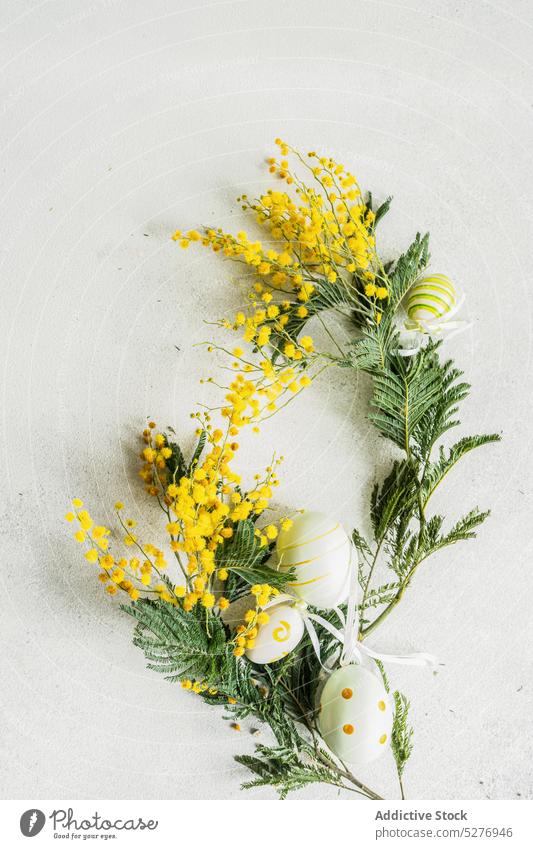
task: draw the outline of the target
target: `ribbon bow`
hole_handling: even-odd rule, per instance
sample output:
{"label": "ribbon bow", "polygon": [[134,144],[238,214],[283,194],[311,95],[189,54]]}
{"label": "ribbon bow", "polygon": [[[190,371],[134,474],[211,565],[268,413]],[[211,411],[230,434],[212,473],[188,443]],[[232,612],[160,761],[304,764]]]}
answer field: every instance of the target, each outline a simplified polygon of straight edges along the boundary
{"label": "ribbon bow", "polygon": [[[358,640],[359,628],[359,612],[357,607],[358,589],[356,569],[350,568],[350,583],[348,596],[346,618],[338,606],[334,609],[342,625],[342,630],[334,626],[326,619],[318,614],[309,612],[307,604],[300,599],[286,593],[276,596],[266,607],[274,606],[282,601],[291,602],[299,611],[302,616],[306,630],[318,659],[323,668],[326,669],[321,659],[320,642],[314,624],[318,623],[334,637],[342,647],[340,659],[340,665],[345,666],[355,662],[362,663],[365,656],[382,662],[424,667],[434,667],[438,664],[435,655],[423,652],[404,654],[388,654],[371,649],[364,643]],[[352,563],[354,550],[352,546],[350,557],[350,567]]]}
{"label": "ribbon bow", "polygon": [[[428,319],[406,319],[403,325],[407,334],[403,341],[406,347],[399,347],[398,354],[403,357],[414,356],[421,348],[424,336],[446,337],[449,339],[472,326],[470,322],[462,320],[450,320],[461,308],[465,299],[464,293],[454,306],[447,311],[444,315]],[[413,334],[417,333],[418,337],[415,341]]]}

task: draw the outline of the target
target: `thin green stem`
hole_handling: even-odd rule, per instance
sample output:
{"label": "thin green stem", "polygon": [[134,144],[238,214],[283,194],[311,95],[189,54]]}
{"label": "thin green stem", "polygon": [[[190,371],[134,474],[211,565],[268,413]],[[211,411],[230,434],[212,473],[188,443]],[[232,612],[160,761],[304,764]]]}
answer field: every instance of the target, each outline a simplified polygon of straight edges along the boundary
{"label": "thin green stem", "polygon": [[[371,583],[372,576],[375,569],[380,551],[384,541],[384,537],[382,537],[378,543],[374,556],[372,560],[368,576],[366,581],[360,606],[360,614],[363,615],[365,607],[365,603],[367,598]],[[360,632],[359,639],[360,639],[364,636],[364,632]]]}
{"label": "thin green stem", "polygon": [[407,588],[419,567],[433,552],[429,551],[426,555],[416,562],[403,580],[399,589],[392,601],[386,607],[367,628],[363,629],[362,634],[362,638],[366,638],[371,633],[384,621],[401,600]]}

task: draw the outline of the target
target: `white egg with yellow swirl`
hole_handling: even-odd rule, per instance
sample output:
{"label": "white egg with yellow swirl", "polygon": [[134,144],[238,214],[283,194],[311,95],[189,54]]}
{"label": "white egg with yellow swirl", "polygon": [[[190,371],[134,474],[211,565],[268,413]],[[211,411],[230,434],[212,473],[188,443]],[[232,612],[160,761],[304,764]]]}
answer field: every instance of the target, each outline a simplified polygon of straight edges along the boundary
{"label": "white egg with yellow swirl", "polygon": [[280,570],[294,567],[296,579],[288,583],[287,590],[313,606],[326,609],[334,607],[347,599],[352,561],[352,544],[344,529],[339,523],[322,513],[310,511],[304,511],[294,519],[291,527],[287,530],[281,530],[277,540],[277,553]]}
{"label": "white egg with yellow swirl", "polygon": [[393,722],[393,710],[391,701],[380,678],[363,666],[354,664],[339,668],[328,678],[320,697],[319,726],[320,732],[327,746],[343,761],[354,766],[366,764],[378,758],[389,746]]}
{"label": "white egg with yellow swirl", "polygon": [[290,653],[300,642],[305,630],[304,621],[299,610],[289,603],[282,603],[274,606],[269,606],[265,612],[269,615],[269,622],[259,626],[254,647],[246,649],[246,657],[255,664],[269,664],[281,659]]}
{"label": "white egg with yellow swirl", "polygon": [[434,274],[419,278],[407,293],[406,304],[406,311],[409,319],[414,322],[432,322],[445,317],[448,314],[455,310],[457,303],[457,294],[455,286],[447,276],[442,274]]}

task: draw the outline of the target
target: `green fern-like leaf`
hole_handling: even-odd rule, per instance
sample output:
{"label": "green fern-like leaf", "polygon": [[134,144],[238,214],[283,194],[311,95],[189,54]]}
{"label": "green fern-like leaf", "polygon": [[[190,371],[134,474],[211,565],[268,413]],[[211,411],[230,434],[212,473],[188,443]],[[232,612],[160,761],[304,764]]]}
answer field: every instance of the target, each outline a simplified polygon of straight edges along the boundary
{"label": "green fern-like leaf", "polygon": [[[390,208],[392,201],[392,197],[388,196],[379,206],[375,211],[374,228],[375,229],[381,220],[388,212]],[[367,206],[372,210],[372,196],[369,192]]]}
{"label": "green fern-like leaf", "polygon": [[408,520],[411,516],[413,504],[416,498],[418,481],[417,474],[417,464],[413,461],[407,460],[403,462],[395,461],[390,472],[381,485],[376,484],[371,494],[371,518],[376,540],[382,539],[390,528],[405,515]]}
{"label": "green fern-like leaf", "polygon": [[429,234],[427,233],[423,236],[417,233],[414,241],[407,250],[398,260],[389,274],[389,301],[387,312],[394,312],[407,292],[426,267],[429,261]]}
{"label": "green fern-like leaf", "polygon": [[356,528],[352,532],[352,540],[357,550],[363,558],[367,558],[372,556],[372,552],[370,547],[368,543],[364,537],[360,533]]}
{"label": "green fern-like leaf", "polygon": [[233,536],[218,547],[216,554],[217,568],[223,568],[238,576],[247,584],[267,583],[279,589],[284,589],[287,583],[294,578],[293,570],[278,571],[270,566],[265,562],[269,557],[270,549],[261,545],[260,541],[256,535],[254,523],[250,520],[238,521],[233,530]]}
{"label": "green fern-like leaf", "polygon": [[187,465],[179,444],[174,441],[167,440],[168,446],[172,452],[171,457],[167,459],[166,463],[168,472],[174,481],[179,481],[181,477],[185,476],[187,472]]}
{"label": "green fern-like leaf", "polygon": [[206,442],[207,438],[207,434],[205,430],[202,430],[199,436],[198,441],[192,456],[189,464],[187,468],[187,473],[189,476],[194,469],[198,462],[204,449]]}
{"label": "green fern-like leaf", "polygon": [[226,540],[217,550],[217,564],[219,568],[234,569],[252,568],[262,562],[269,553],[262,547],[255,531],[255,526],[251,520],[238,521],[233,529],[233,536]]}
{"label": "green fern-like leaf", "polygon": [[479,511],[476,507],[454,525],[450,531],[440,538],[439,543],[439,547],[450,545],[462,540],[472,539],[476,537],[476,529],[490,516],[490,511]]}
{"label": "green fern-like leaf", "polygon": [[448,473],[456,464],[461,458],[471,451],[477,448],[490,443],[499,441],[501,437],[497,434],[480,435],[464,437],[447,450],[441,446],[439,450],[439,459],[427,465],[421,490],[421,495],[424,505],[428,502],[433,493],[443,480]]}
{"label": "green fern-like leaf", "polygon": [[410,454],[412,441],[416,429],[442,396],[442,372],[436,359],[429,355],[426,348],[416,356],[411,358],[392,357],[390,366],[377,371],[374,377],[374,392],[372,400],[373,411],[369,417],[383,435],[389,438],[400,448]]}
{"label": "green fern-like leaf", "polygon": [[408,719],[410,704],[406,697],[397,690],[394,694],[395,710],[394,721],[391,739],[391,747],[395,760],[399,777],[401,779],[407,762],[412,752],[413,746],[413,730],[409,724]]}
{"label": "green fern-like leaf", "polygon": [[172,452],[171,457],[166,460],[167,470],[174,481],[179,481],[182,477],[189,476],[199,460],[206,443],[206,433],[203,429],[200,434],[189,464],[185,459],[184,455],[179,445],[175,440],[167,438],[167,444]]}
{"label": "green fern-like leaf", "polygon": [[353,342],[348,351],[347,364],[357,369],[365,372],[373,376],[377,373],[388,370],[391,353],[398,349],[399,343],[398,333],[391,321],[384,320],[377,326],[362,328],[360,337]]}
{"label": "green fern-like leaf", "polygon": [[381,605],[390,603],[395,597],[401,585],[398,581],[384,584],[368,592],[366,596],[364,608],[361,613],[368,608],[377,607]]}
{"label": "green fern-like leaf", "polygon": [[430,343],[423,352],[423,356],[427,364],[438,376],[440,386],[438,395],[424,413],[414,430],[413,438],[420,456],[425,462],[429,458],[434,445],[440,437],[449,430],[458,425],[459,421],[456,417],[461,402],[467,397],[470,387],[468,383],[460,380],[462,373],[459,369],[455,368],[450,360],[440,363],[438,356],[439,344]]}
{"label": "green fern-like leaf", "polygon": [[122,609],[137,621],[132,642],[143,651],[148,662],[148,667],[163,674],[170,680],[178,680],[186,675],[206,680],[214,683],[218,682],[220,669],[226,662],[227,648],[224,627],[218,617],[210,617],[209,632],[200,617],[209,615],[204,611],[195,609],[189,612],[160,600],[142,599],[131,605],[123,605]]}
{"label": "green fern-like leaf", "polygon": [[270,786],[276,789],[281,799],[285,799],[289,792],[301,789],[313,783],[327,783],[342,787],[342,783],[337,774],[326,766],[322,766],[314,762],[306,763],[298,753],[293,750],[281,747],[276,748],[261,745],[257,747],[255,756],[244,755],[238,756],[234,759],[256,774],[256,778],[243,784],[243,789]]}

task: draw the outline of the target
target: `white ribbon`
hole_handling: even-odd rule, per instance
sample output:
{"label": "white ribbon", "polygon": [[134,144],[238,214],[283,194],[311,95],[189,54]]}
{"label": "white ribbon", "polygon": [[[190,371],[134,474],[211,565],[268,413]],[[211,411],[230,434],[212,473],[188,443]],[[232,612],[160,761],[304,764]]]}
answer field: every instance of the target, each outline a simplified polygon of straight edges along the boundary
{"label": "white ribbon", "polygon": [[[373,650],[357,639],[357,626],[347,624],[341,631],[322,616],[309,612],[302,602],[296,602],[296,606],[301,614],[309,637],[314,650],[321,665],[326,669],[321,658],[320,642],[313,622],[318,623],[334,637],[342,646],[340,665],[345,666],[355,662],[361,664],[364,656],[366,656],[384,663],[392,663],[423,667],[434,667],[438,664],[436,657],[429,653],[420,652],[407,654],[399,654],[395,655]],[[335,608],[336,613],[343,621],[342,611]],[[352,618],[352,622],[358,621],[357,611],[356,616]],[[354,639],[354,629],[356,632]]]}
{"label": "white ribbon", "polygon": [[305,609],[300,608],[300,612],[302,616],[308,635],[321,666],[326,669],[321,659],[320,642],[315,628],[313,622],[316,622],[324,628],[340,643],[342,643],[343,637],[343,633],[336,628],[323,617],[317,614],[310,613]]}
{"label": "white ribbon", "polygon": [[444,315],[428,319],[407,319],[404,323],[405,330],[411,334],[411,339],[414,332],[420,335],[412,347],[406,347],[398,349],[398,354],[403,357],[407,357],[412,356],[419,352],[422,345],[424,335],[450,338],[468,329],[472,326],[471,322],[460,320],[449,320],[457,313],[464,303],[465,295],[463,295],[453,307],[448,310]]}
{"label": "white ribbon", "polygon": [[278,595],[270,601],[266,607],[270,607],[285,601],[292,603],[299,611],[302,616],[306,630],[314,650],[322,667],[327,669],[322,662],[319,638],[313,623],[318,623],[338,641],[342,648],[339,662],[341,666],[346,666],[352,663],[362,663],[365,656],[384,663],[392,663],[423,667],[434,667],[438,664],[436,657],[429,653],[420,652],[407,654],[388,654],[371,649],[364,643],[358,640],[359,630],[359,614],[357,603],[359,593],[358,584],[357,569],[352,568],[354,549],[352,545],[350,556],[349,589],[347,603],[346,619],[338,606],[334,609],[341,623],[341,629],[337,628],[326,619],[318,614],[309,612],[307,604],[300,599],[286,593]]}
{"label": "white ribbon", "polygon": [[362,663],[362,656],[366,656],[384,663],[390,663],[426,667],[434,667],[438,664],[436,657],[429,653],[421,652],[405,654],[389,654],[371,649],[364,643],[358,639],[360,623],[357,603],[359,591],[357,569],[351,569],[350,589],[348,597],[346,623],[344,629],[344,636],[343,647],[340,659],[340,665],[344,666],[354,662]]}

